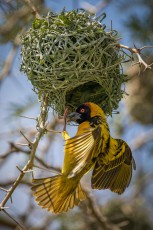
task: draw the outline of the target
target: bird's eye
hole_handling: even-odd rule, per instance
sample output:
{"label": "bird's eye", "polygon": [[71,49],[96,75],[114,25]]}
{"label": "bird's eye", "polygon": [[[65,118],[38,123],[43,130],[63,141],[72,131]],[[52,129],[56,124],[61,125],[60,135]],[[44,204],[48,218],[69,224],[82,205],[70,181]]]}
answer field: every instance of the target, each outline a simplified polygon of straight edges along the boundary
{"label": "bird's eye", "polygon": [[84,113],[85,111],[84,107],[83,109],[82,107],[80,110],[81,113]]}

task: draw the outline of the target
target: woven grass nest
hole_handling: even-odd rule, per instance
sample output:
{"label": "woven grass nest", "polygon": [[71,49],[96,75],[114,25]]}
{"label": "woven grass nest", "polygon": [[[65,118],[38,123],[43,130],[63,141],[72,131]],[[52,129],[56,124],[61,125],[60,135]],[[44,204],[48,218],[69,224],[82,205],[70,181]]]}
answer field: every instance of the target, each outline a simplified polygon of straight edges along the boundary
{"label": "woven grass nest", "polygon": [[36,19],[33,23],[32,27],[28,30],[22,38],[21,54],[22,58],[21,70],[26,73],[33,86],[34,90],[38,95],[39,101],[44,94],[48,95],[48,100],[49,106],[53,108],[58,114],[62,115],[67,105],[72,110],[82,103],[89,101],[93,102],[99,105],[107,114],[111,115],[113,110],[116,110],[124,92],[121,88],[122,83],[123,83],[127,80],[122,71],[121,64],[124,58],[118,47],[118,36],[116,31],[105,31],[105,26],[101,24],[103,17],[96,19],[95,16],[88,13],[82,10],[73,10],[69,12],[63,11],[58,14],[51,12],[45,17],[41,19]]}

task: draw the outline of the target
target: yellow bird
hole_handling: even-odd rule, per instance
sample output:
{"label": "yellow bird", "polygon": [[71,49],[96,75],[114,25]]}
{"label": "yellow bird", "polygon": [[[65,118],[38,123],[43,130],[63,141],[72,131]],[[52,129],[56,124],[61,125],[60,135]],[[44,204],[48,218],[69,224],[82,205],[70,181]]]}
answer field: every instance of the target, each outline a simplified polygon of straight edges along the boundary
{"label": "yellow bird", "polygon": [[132,174],[132,169],[136,168],[135,162],[132,156],[132,152],[126,142],[120,139],[115,139],[111,137],[105,114],[103,110],[98,105],[88,102],[79,106],[73,113],[68,116],[70,121],[75,121],[79,124],[77,134],[73,137],[71,139],[66,131],[63,132],[63,136],[66,141],[64,150],[65,152],[64,162],[61,174],[46,178],[33,180],[34,185],[32,189],[39,205],[43,208],[45,208],[54,213],[58,213],[65,212],[79,204],[81,200],[85,199],[86,195],[81,187],[80,180],[89,170],[93,169],[91,181],[91,185],[93,189],[109,189],[115,193],[122,194],[128,186],[131,180]]}

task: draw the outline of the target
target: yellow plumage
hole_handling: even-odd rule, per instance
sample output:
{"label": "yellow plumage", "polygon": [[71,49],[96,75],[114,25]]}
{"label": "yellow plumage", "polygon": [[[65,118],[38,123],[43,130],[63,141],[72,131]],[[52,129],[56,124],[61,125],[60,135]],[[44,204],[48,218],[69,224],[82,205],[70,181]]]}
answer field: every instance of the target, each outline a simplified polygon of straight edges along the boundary
{"label": "yellow plumage", "polygon": [[115,139],[110,136],[109,128],[106,119],[105,114],[99,106],[93,103],[89,102],[78,107],[75,113],[70,116],[70,120],[75,120],[79,124],[77,133],[74,137],[70,138],[67,132],[63,132],[63,136],[66,141],[64,150],[65,152],[64,162],[61,174],[49,178],[37,179],[33,180],[34,185],[32,189],[39,205],[54,213],[59,213],[64,212],[78,204],[86,197],[84,192],[81,187],[80,180],[84,174],[93,168],[93,171],[91,181],[91,185],[93,189],[109,189],[115,193],[122,194],[131,181],[132,173],[132,165],[135,170],[135,163],[130,149],[126,142],[119,139]]}

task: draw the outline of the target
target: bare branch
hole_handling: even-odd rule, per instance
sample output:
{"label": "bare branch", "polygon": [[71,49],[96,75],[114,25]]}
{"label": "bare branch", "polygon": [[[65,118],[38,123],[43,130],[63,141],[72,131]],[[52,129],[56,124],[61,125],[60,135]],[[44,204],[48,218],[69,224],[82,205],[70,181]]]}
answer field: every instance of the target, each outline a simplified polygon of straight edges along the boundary
{"label": "bare branch", "polygon": [[41,110],[40,114],[38,118],[37,131],[35,138],[35,139],[31,144],[30,154],[30,158],[26,165],[23,168],[20,172],[20,173],[16,180],[12,186],[9,190],[9,191],[4,198],[0,204],[0,210],[3,210],[3,208],[8,200],[11,196],[12,194],[19,184],[24,176],[26,172],[27,171],[33,168],[33,164],[36,151],[38,145],[41,137],[43,136],[46,131],[46,125],[45,125],[47,117],[48,112],[47,109],[47,99],[46,97],[41,105]]}
{"label": "bare branch", "polygon": [[15,44],[14,44],[7,57],[3,66],[3,68],[0,74],[0,81],[4,80],[5,77],[10,73],[12,65],[13,65],[14,60],[17,53],[17,48],[19,47]]}
{"label": "bare branch", "polygon": [[[30,154],[30,151],[28,150],[23,149],[17,146],[18,145],[12,142],[9,144],[11,145],[11,149],[5,153],[0,156],[0,159],[4,160],[8,158],[12,153],[20,152],[28,155]],[[35,160],[44,167],[53,171],[55,171],[59,173],[61,170],[60,168],[51,166],[45,163],[42,159],[37,156],[35,156]],[[12,183],[7,183],[10,184]],[[35,168],[35,165],[34,166]]]}
{"label": "bare branch", "polygon": [[143,70],[150,69],[151,69],[151,67],[153,64],[153,63],[148,65],[142,58],[141,55],[141,51],[144,49],[149,48],[153,48],[153,46],[144,46],[140,48],[132,48],[128,46],[122,44],[118,44],[118,47],[124,49],[125,49],[131,52],[132,56],[133,54],[137,54],[136,55],[138,59],[138,62],[134,64],[139,64],[140,66],[142,65],[146,68]]}
{"label": "bare branch", "polygon": [[26,229],[22,226],[21,225],[21,224],[14,219],[8,212],[5,211],[7,210],[3,210],[4,213],[16,223],[21,229]]}
{"label": "bare branch", "polygon": [[8,192],[8,190],[4,188],[0,187],[1,190],[7,192]]}
{"label": "bare branch", "polygon": [[91,4],[86,1],[83,1],[81,4],[82,8],[83,8],[90,12],[95,14],[99,12],[103,9],[109,4],[110,4],[112,0],[106,0],[108,1],[105,0],[103,1],[99,1],[99,4],[98,2],[95,6],[95,4]]}
{"label": "bare branch", "polygon": [[6,22],[6,23],[0,26],[0,35],[5,35],[15,28],[15,25],[21,20],[29,15],[29,8],[25,7],[23,7],[21,8],[14,13],[12,14],[11,15]]}
{"label": "bare branch", "polygon": [[30,149],[31,147],[31,146],[33,143],[24,135],[22,131],[20,131],[21,134],[29,144]]}
{"label": "bare branch", "polygon": [[63,131],[66,131],[66,120],[68,113],[69,110],[70,109],[66,108],[64,114],[64,124]]}
{"label": "bare branch", "polygon": [[35,6],[32,2],[31,0],[24,0],[24,1],[29,7],[30,9],[31,7],[32,12],[35,16],[36,18],[40,19],[41,17],[38,11]]}
{"label": "bare branch", "polygon": [[144,71],[147,69],[151,69],[151,67],[153,64],[153,63],[149,65],[143,60],[140,54],[141,53],[136,53],[136,54],[138,58],[138,62],[134,64],[137,64],[142,65],[140,64],[144,65],[145,69],[144,67]]}
{"label": "bare branch", "polygon": [[20,115],[20,117],[28,119],[35,120],[36,122],[36,118],[32,117],[31,117]]}
{"label": "bare branch", "polygon": [[94,216],[101,226],[101,229],[108,230],[120,230],[119,226],[109,223],[108,219],[104,216],[103,215],[98,206],[94,200],[94,198],[90,195],[88,191],[84,189],[84,190],[86,194],[86,196],[88,200],[89,208],[91,209],[92,213],[93,217]]}
{"label": "bare branch", "polygon": [[144,46],[138,49],[140,50],[140,51],[147,48],[153,48],[153,46]]}
{"label": "bare branch", "polygon": [[[10,187],[14,182],[14,180],[12,179],[5,182],[1,182],[0,184],[1,188],[1,190],[3,190],[3,187]],[[20,182],[20,186],[21,184],[24,185],[30,186],[31,185],[31,181],[30,183],[27,179],[25,181],[24,179]],[[5,189],[4,190],[8,191],[9,190]]]}

